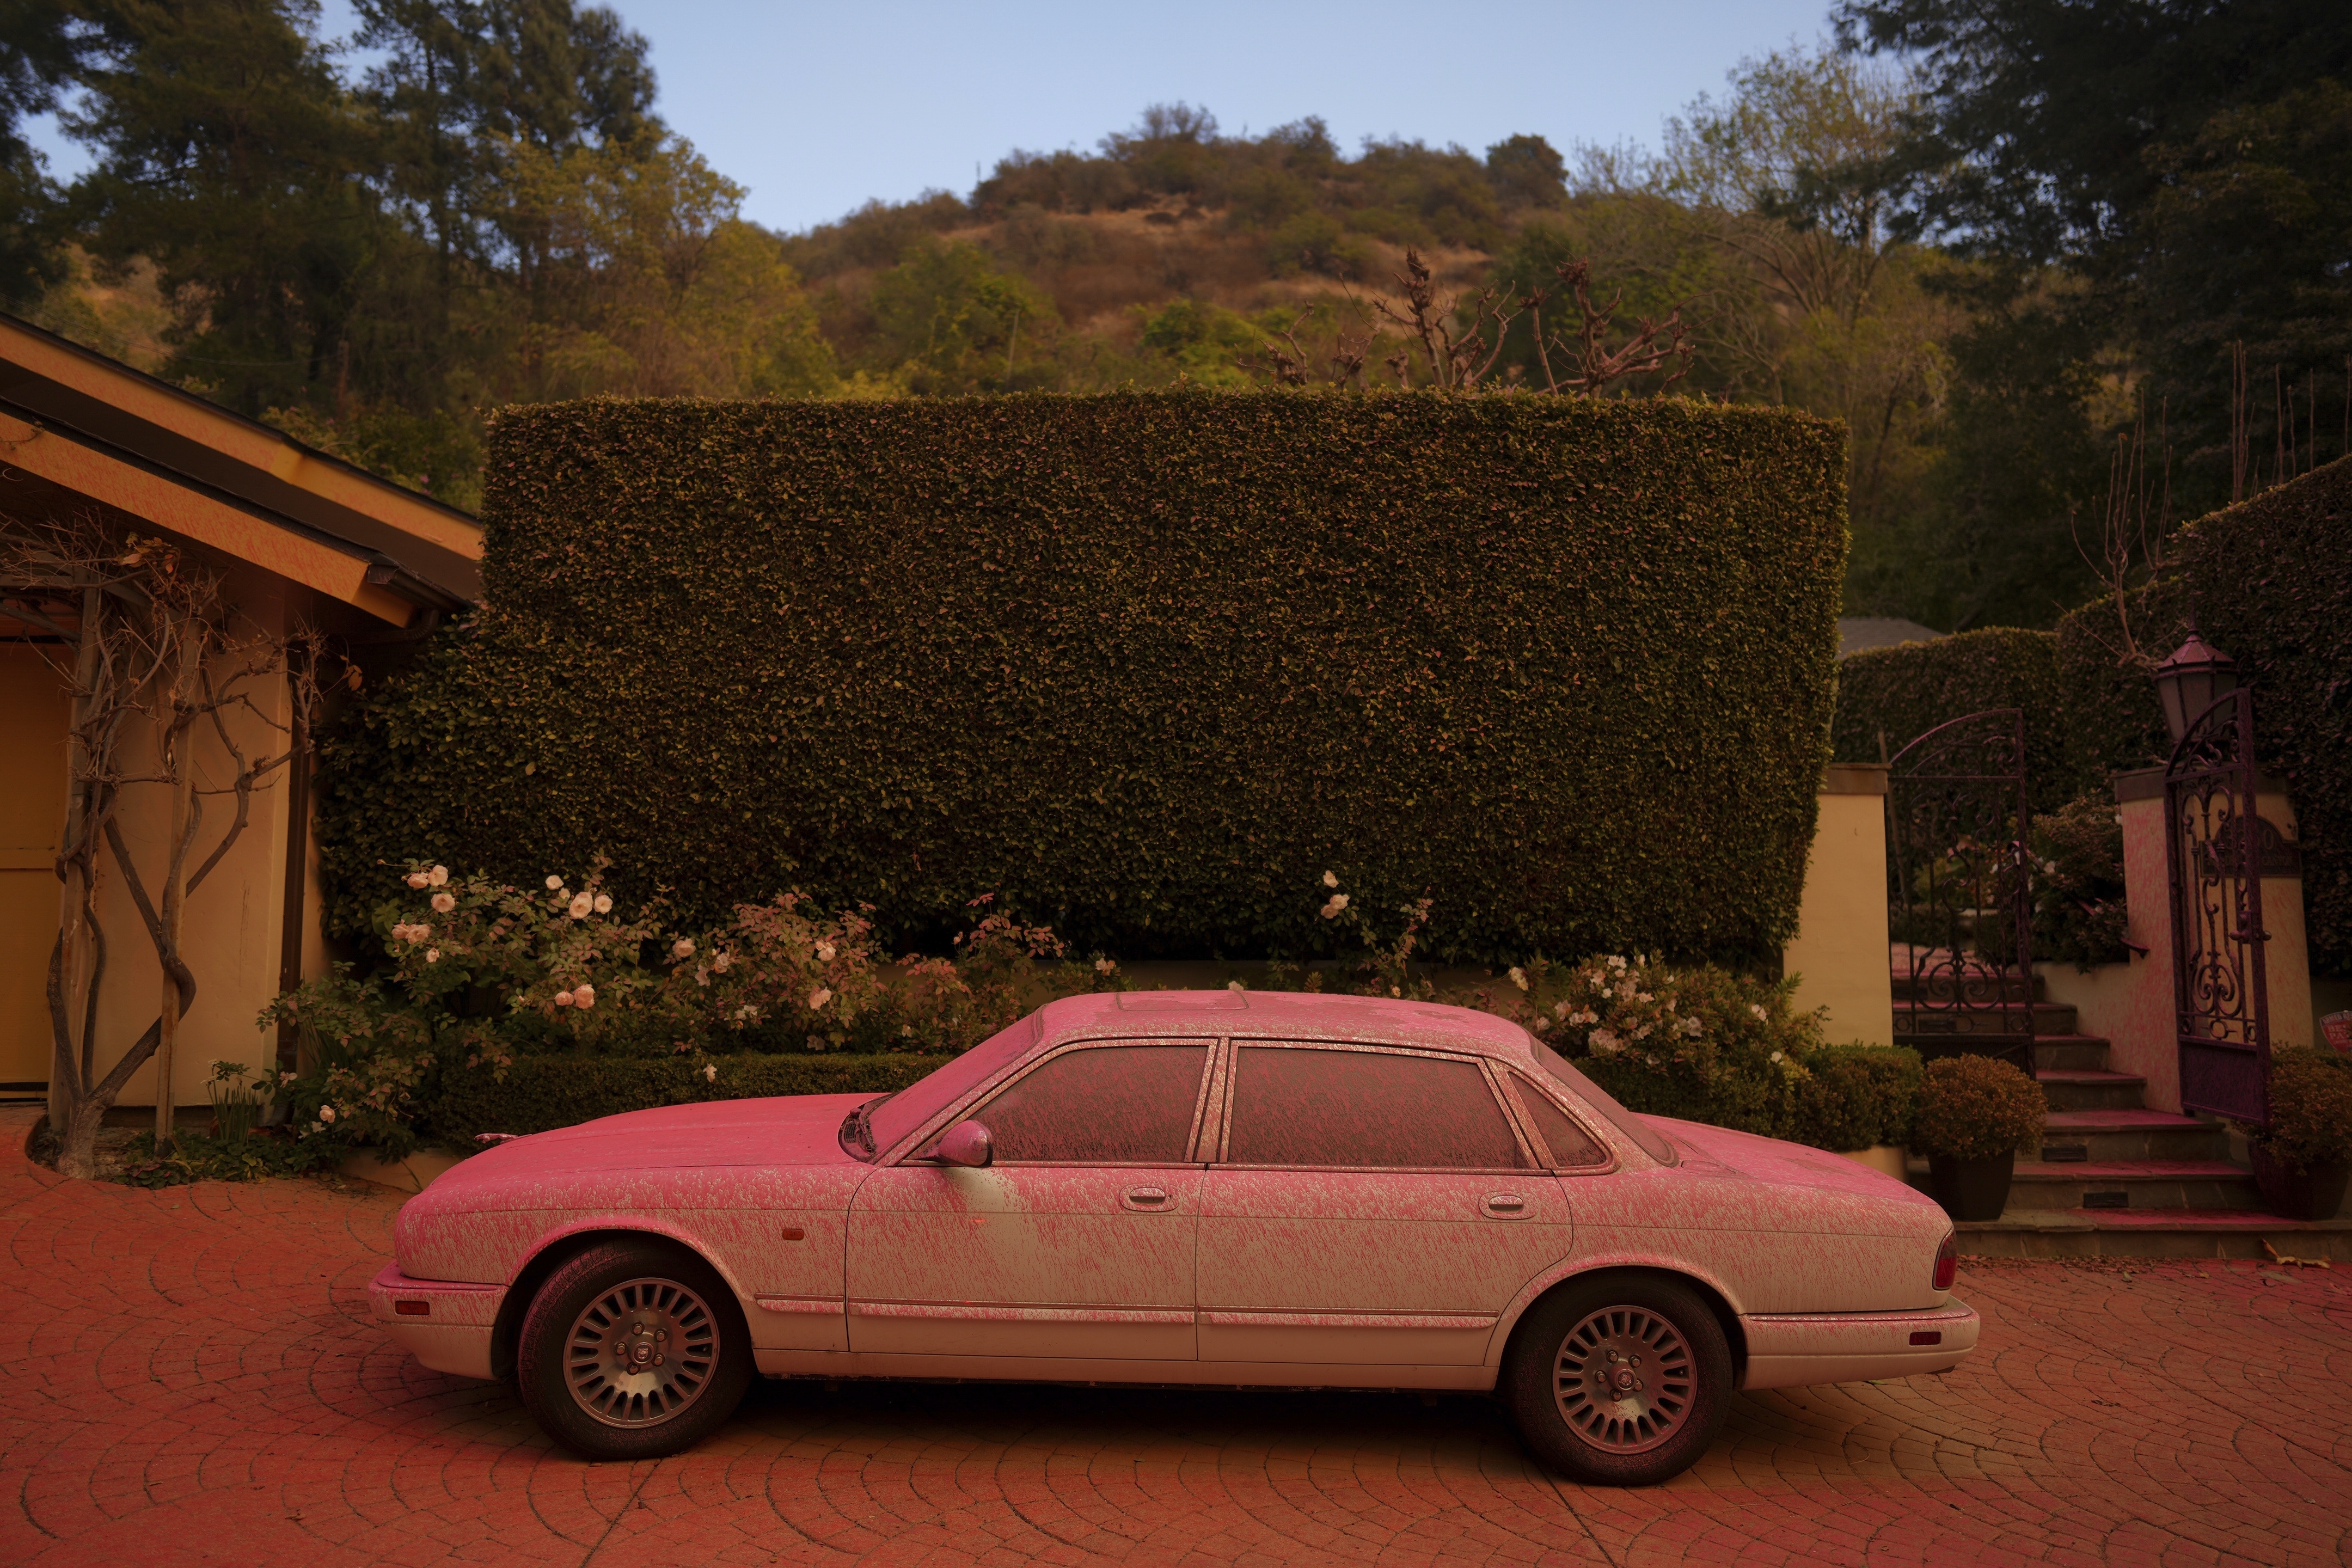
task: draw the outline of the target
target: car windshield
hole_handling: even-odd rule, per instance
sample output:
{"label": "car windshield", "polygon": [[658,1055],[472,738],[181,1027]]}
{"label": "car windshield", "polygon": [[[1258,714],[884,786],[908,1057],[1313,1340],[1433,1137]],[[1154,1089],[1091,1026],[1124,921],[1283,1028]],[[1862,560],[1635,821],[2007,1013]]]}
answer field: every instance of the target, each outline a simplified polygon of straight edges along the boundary
{"label": "car windshield", "polygon": [[1660,1164],[1672,1165],[1679,1163],[1675,1147],[1666,1138],[1624,1107],[1553,1049],[1529,1036],[1538,1062],[1589,1106],[1601,1114]]}
{"label": "car windshield", "polygon": [[909,1087],[860,1108],[865,1113],[874,1154],[888,1150],[940,1110],[1020,1058],[1038,1039],[1043,1026],[1034,1013],[958,1057]]}

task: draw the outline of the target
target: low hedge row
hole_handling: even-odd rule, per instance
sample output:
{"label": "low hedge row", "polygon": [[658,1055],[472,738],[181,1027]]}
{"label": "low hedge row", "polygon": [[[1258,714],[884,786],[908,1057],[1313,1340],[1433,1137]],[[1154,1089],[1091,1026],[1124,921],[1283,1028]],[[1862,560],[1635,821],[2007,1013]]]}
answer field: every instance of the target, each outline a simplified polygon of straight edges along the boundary
{"label": "low hedge row", "polygon": [[1721,1126],[1839,1152],[1907,1142],[1924,1081],[1920,1058],[1915,1049],[1857,1045],[1815,1047],[1801,1054],[1802,1070],[1770,1079],[1743,1079],[1696,1089],[1688,1081],[1643,1070],[1628,1057],[1588,1058],[1580,1062],[1580,1068],[1633,1110]]}
{"label": "low hedge row", "polygon": [[890,1092],[908,1086],[952,1058],[945,1055],[756,1054],[746,1053],[703,1059],[548,1056],[518,1056],[501,1073],[488,1066],[445,1069],[425,1117],[432,1131],[445,1141],[467,1148],[480,1132],[534,1133],[649,1107],[773,1096]]}
{"label": "low hedge row", "polygon": [[982,892],[1085,950],[1133,957],[1328,953],[1331,927],[1314,913],[1328,869],[1367,910],[1432,900],[1423,954],[1483,963],[1608,951],[1767,957],[1792,932],[1826,748],[1845,536],[1843,426],[1792,412],[1682,401],[1185,392],[854,403],[599,402],[509,407],[493,421],[486,468],[486,608],[404,674],[373,686],[329,742],[319,829],[333,920],[353,931],[412,856],[528,884],[608,854],[625,902],[669,888],[688,928],[797,885],[829,910],[865,901],[893,944],[933,944]]}

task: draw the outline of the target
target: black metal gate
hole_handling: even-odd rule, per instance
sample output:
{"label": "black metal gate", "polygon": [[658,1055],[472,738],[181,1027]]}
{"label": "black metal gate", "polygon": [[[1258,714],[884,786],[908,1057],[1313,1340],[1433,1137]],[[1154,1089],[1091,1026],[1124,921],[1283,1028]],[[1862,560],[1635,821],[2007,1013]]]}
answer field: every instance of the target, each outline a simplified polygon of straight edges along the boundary
{"label": "black metal gate", "polygon": [[2225,694],[2189,724],[2170,755],[2164,780],[2180,1089],[2183,1107],[2267,1125],[2266,1073],[2270,1050],[2261,887],[2264,847],[2255,800],[2258,786],[2251,692],[2241,689]]}
{"label": "black metal gate", "polygon": [[1888,764],[1887,869],[1895,1040],[1931,1057],[1973,1053],[2001,1058],[2031,1073],[2033,1013],[2024,731],[2021,709],[1980,711],[1940,725],[1912,741]]}

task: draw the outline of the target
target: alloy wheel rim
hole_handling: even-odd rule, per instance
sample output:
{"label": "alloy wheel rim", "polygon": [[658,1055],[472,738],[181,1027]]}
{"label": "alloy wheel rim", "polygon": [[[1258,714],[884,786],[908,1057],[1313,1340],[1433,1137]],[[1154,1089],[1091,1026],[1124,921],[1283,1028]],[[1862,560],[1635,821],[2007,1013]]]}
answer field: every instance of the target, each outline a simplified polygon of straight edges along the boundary
{"label": "alloy wheel rim", "polygon": [[707,1304],[691,1289],[669,1279],[644,1278],[625,1281],[598,1295],[577,1314],[565,1341],[565,1384],[579,1409],[600,1424],[621,1428],[643,1428],[673,1420],[698,1400],[709,1384],[718,1352],[717,1321]]}
{"label": "alloy wheel rim", "polygon": [[1564,1338],[1554,1368],[1554,1394],[1559,1414],[1573,1433],[1593,1448],[1613,1454],[1636,1454],[1658,1447],[1687,1423],[1696,1390],[1696,1376],[1684,1336],[1672,1321],[1647,1309],[1622,1305],[1603,1308],[1586,1316]]}

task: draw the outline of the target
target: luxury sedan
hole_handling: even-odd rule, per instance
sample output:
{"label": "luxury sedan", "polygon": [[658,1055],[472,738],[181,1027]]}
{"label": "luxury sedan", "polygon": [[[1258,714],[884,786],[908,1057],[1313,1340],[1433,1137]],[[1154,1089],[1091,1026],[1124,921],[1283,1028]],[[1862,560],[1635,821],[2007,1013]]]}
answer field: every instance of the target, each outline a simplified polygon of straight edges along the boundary
{"label": "luxury sedan", "polygon": [[635,1459],[679,1451],[726,1422],[753,1375],[1493,1391],[1540,1458],[1582,1481],[1643,1485],[1677,1474],[1707,1447],[1733,1391],[1949,1371],[1976,1344],[1978,1314],[1952,1296],[1956,1240],[1941,1209],[1898,1182],[1832,1153],[1697,1124],[1633,1115],[1524,1029],[1486,1013],[1406,1001],[1227,991],[1108,994],[1055,1001],[897,1094],[741,1100],[645,1110],[505,1142],[468,1160],[405,1204],[395,1226],[396,1258],[371,1285],[373,1315],[428,1368],[478,1378],[508,1378],[551,1436],[590,1459]]}

